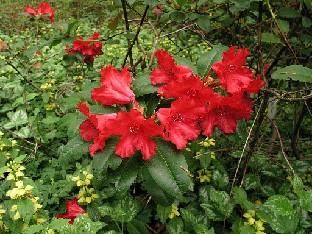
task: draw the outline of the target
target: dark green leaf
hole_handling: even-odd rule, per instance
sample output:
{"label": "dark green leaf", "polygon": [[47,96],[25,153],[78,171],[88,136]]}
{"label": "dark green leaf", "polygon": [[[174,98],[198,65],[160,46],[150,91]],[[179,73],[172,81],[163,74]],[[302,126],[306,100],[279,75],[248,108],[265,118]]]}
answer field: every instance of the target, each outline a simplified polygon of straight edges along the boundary
{"label": "dark green leaf", "polygon": [[168,218],[168,217],[172,210],[172,207],[171,206],[167,206],[157,205],[157,215],[161,223],[165,223]]}
{"label": "dark green leaf", "polygon": [[34,203],[32,202],[30,198],[21,198],[23,199],[19,199],[17,205],[18,206],[17,209],[21,215],[21,216],[25,222],[25,223],[29,223],[29,222],[32,218],[33,214],[34,216],[35,210]]}
{"label": "dark green leaf", "polygon": [[244,209],[249,210],[250,210],[254,209],[254,205],[249,201],[248,200],[246,191],[242,188],[238,187],[234,187],[233,190],[233,198],[236,204],[237,204],[241,205]]}
{"label": "dark green leaf", "polygon": [[127,223],[127,229],[128,233],[135,234],[147,234],[149,233],[144,223],[136,219],[131,220],[133,221]]}
{"label": "dark green leaf", "polygon": [[193,185],[191,180],[188,174],[181,168],[187,169],[188,167],[184,158],[183,154],[175,149],[173,145],[158,138],[157,143],[157,152],[150,161],[146,161],[146,168],[159,187],[167,193],[175,197],[180,200],[184,200],[183,193],[193,189]]}
{"label": "dark green leaf", "polygon": [[194,230],[196,234],[215,234],[214,229],[215,228],[208,229],[207,225],[203,224],[195,224],[194,226]]}
{"label": "dark green leaf", "polygon": [[266,33],[262,33],[261,41],[265,43],[274,43],[272,44],[282,43],[282,42],[279,37],[278,37],[272,33],[268,33],[264,32]]}
{"label": "dark green leaf", "polygon": [[195,215],[189,210],[187,209],[182,208],[180,209],[182,217],[185,222],[188,222],[192,224],[193,225],[195,225],[197,223],[197,219]]}
{"label": "dark green leaf", "polygon": [[166,226],[166,230],[167,230],[169,234],[184,234],[183,229],[184,229],[184,225],[182,219],[180,218],[174,218],[170,220]]}
{"label": "dark green leaf", "polygon": [[295,18],[300,16],[300,13],[290,7],[281,7],[278,11],[277,15],[281,17],[288,18]]}
{"label": "dark green leaf", "polygon": [[172,12],[170,15],[170,19],[179,23],[183,22],[184,21],[186,17],[185,13],[178,11],[174,11],[176,12]]}
{"label": "dark green leaf", "polygon": [[151,82],[150,78],[148,74],[143,74],[143,75],[136,77],[136,78],[133,82],[133,90],[136,96],[137,97],[142,96],[146,94],[148,94],[155,93],[157,90],[159,88],[151,84]]}
{"label": "dark green leaf", "polygon": [[41,225],[32,225],[28,227],[23,231],[23,233],[28,234],[33,234],[38,232],[42,230],[43,230],[44,227]]}
{"label": "dark green leaf", "polygon": [[211,27],[210,16],[206,15],[202,15],[198,17],[196,22],[197,24],[203,31],[208,32],[209,32]]}
{"label": "dark green leaf", "polygon": [[290,66],[289,66],[279,69],[272,74],[272,78],[275,79],[287,80],[290,79],[299,81],[303,82],[307,82],[312,83],[312,69],[310,68],[299,65],[292,65]]}
{"label": "dark green leaf", "polygon": [[258,176],[253,174],[246,174],[244,178],[244,188],[247,190],[259,188],[261,184],[260,185],[260,180]]}
{"label": "dark green leaf", "polygon": [[197,71],[199,76],[203,77],[207,75],[209,70],[210,70],[214,62],[221,61],[222,59],[222,53],[228,48],[222,45],[215,45],[212,50],[200,56],[200,57],[197,63]]}

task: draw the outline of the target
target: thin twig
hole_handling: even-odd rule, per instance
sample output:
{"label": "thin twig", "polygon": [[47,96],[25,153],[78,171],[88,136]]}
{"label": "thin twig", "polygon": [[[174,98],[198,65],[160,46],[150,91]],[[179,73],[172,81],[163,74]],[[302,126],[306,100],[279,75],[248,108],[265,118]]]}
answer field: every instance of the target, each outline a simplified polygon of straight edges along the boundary
{"label": "thin twig", "polygon": [[[123,67],[125,66],[128,56],[132,53],[132,49],[134,45],[136,40],[137,40],[139,34],[145,18],[148,10],[149,9],[149,5],[147,5],[145,9],[144,13],[142,17],[138,28],[134,38],[131,43],[128,47],[128,50],[123,62]],[[133,64],[132,65],[133,67]]]}
{"label": "thin twig", "polygon": [[287,158],[287,156],[284,150],[284,146],[280,133],[276,124],[274,120],[271,120],[272,123],[275,128],[280,141],[281,148],[282,152],[282,154],[288,166],[291,170],[294,176],[296,174],[293,168]]}

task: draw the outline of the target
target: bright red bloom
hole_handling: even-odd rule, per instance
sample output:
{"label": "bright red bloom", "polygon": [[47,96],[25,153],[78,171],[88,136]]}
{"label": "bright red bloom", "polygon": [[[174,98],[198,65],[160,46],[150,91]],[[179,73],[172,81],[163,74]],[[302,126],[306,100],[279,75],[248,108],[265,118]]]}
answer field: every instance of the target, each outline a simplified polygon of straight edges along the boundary
{"label": "bright red bloom", "polygon": [[50,3],[46,2],[43,2],[45,3],[41,3],[38,7],[37,10],[36,10],[30,6],[27,6],[24,12],[36,17],[43,15],[48,15],[49,19],[50,17],[50,22],[53,23],[54,21],[54,16],[55,10],[51,7]]}
{"label": "bright red bloom", "polygon": [[67,46],[65,50],[68,54],[71,54],[80,53],[85,56],[84,62],[89,63],[93,63],[94,61],[94,57],[102,54],[102,42],[98,41],[100,34],[99,32],[94,32],[93,36],[88,38],[89,39],[85,40],[80,36],[78,36],[78,40],[73,41],[73,46],[70,48]]}
{"label": "bright red bloom", "polygon": [[193,73],[191,69],[185,66],[176,65],[174,59],[166,51],[162,50],[155,51],[155,55],[158,60],[158,64],[161,68],[156,68],[151,72],[150,76],[151,82],[153,85],[158,84],[164,84],[184,78],[193,75]]}
{"label": "bright red bloom", "polygon": [[213,71],[217,74],[222,88],[226,90],[228,93],[233,94],[239,92],[246,89],[253,80],[254,75],[250,68],[241,67],[246,64],[246,57],[250,54],[249,50],[245,48],[236,50],[237,46],[233,46],[227,51],[223,53],[223,57],[222,61],[214,63],[212,67]]}
{"label": "bright red bloom", "polygon": [[154,137],[162,135],[163,131],[162,127],[156,124],[153,117],[146,119],[144,117],[139,111],[135,109],[131,109],[130,112],[120,111],[117,115],[116,119],[107,121],[108,129],[109,133],[112,135],[120,136],[120,139],[116,146],[115,151],[116,154],[123,158],[126,158],[132,156],[136,150],[141,150],[142,154],[144,160],[149,160],[156,152],[156,143],[149,137]]}
{"label": "bright red bloom", "polygon": [[191,76],[186,77],[182,80],[180,80],[173,82],[169,82],[169,83],[158,88],[158,94],[166,98],[187,98],[195,100],[196,99],[199,105],[202,105],[213,91],[211,88],[205,87],[203,81],[198,77],[193,75]]}
{"label": "bright red bloom", "polygon": [[247,87],[245,91],[249,94],[251,93],[256,94],[259,92],[260,88],[264,86],[265,84],[265,82],[261,79],[261,75],[259,74],[257,74],[257,78],[256,80],[252,80]]}
{"label": "bright red bloom", "polygon": [[248,97],[248,95],[246,99],[242,94],[236,94],[232,96],[221,96],[217,93],[214,98],[210,101],[205,114],[201,123],[202,128],[205,135],[211,136],[215,126],[224,133],[235,133],[236,129],[236,122],[241,119],[249,119],[252,112],[252,101]]}
{"label": "bright red bloom", "polygon": [[63,215],[61,214],[57,214],[56,218],[70,219],[69,224],[73,224],[76,217],[80,214],[85,213],[85,211],[79,206],[77,202],[78,200],[79,199],[75,198],[72,200],[68,200],[66,201],[66,205],[67,213]]}
{"label": "bright red bloom", "polygon": [[162,125],[165,129],[164,138],[165,140],[169,140],[176,145],[177,149],[184,149],[189,140],[193,140],[197,139],[197,138],[200,133],[200,127],[198,123],[199,119],[201,118],[205,111],[205,106],[199,107],[194,108],[195,105],[190,101],[186,101],[183,99],[179,99],[171,103],[171,108],[160,108],[157,113],[157,117],[160,121]]}
{"label": "bright red bloom", "polygon": [[101,70],[102,77],[101,77],[100,81],[102,85],[100,88],[95,88],[91,94],[92,100],[97,101],[102,104],[105,105],[122,104],[126,104],[130,103],[134,101],[135,95],[131,89],[130,90],[130,85],[133,80],[127,67],[123,68],[120,73],[116,68],[111,66],[107,66]]}
{"label": "bright red bloom", "polygon": [[105,142],[109,136],[105,131],[106,125],[107,120],[116,118],[117,114],[113,113],[112,114],[98,115],[91,114],[87,105],[83,103],[79,102],[78,106],[81,112],[88,117],[88,119],[82,122],[82,123],[79,128],[82,138],[86,141],[90,141],[94,140],[94,142],[89,148],[89,150],[92,156],[99,150],[104,151],[105,143]]}

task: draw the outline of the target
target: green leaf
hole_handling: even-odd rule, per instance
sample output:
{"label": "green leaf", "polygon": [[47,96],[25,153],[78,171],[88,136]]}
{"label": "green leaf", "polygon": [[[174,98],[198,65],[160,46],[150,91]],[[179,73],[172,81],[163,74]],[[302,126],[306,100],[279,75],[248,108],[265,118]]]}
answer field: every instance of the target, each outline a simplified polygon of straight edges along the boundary
{"label": "green leaf", "polygon": [[185,222],[188,222],[192,224],[193,225],[195,225],[197,223],[197,219],[195,215],[189,210],[187,209],[182,208],[180,209],[182,217]]}
{"label": "green leaf", "polygon": [[4,125],[4,127],[9,129],[11,128],[20,126],[26,124],[28,122],[28,118],[27,113],[25,110],[21,109],[22,110],[18,110],[15,112],[14,113],[10,112],[7,114],[10,121],[10,122]]}
{"label": "green leaf", "polygon": [[196,74],[197,73],[197,69],[196,68],[190,60],[186,58],[178,56],[174,55],[176,56],[173,56],[173,57],[177,64],[184,66],[186,66],[190,68],[193,72],[194,73]]}
{"label": "green leaf", "polygon": [[217,184],[219,188],[220,187],[225,187],[229,182],[229,178],[226,172],[225,172],[218,170],[214,170],[213,172],[213,176],[212,178],[213,182]]}
{"label": "green leaf", "polygon": [[265,43],[274,43],[272,44],[282,43],[282,42],[279,37],[278,37],[272,33],[269,33],[266,32],[262,33],[261,41]]}
{"label": "green leaf", "polygon": [[188,1],[189,0],[176,0],[178,5],[181,6],[185,5]]}
{"label": "green leaf", "polygon": [[27,125],[26,127],[22,127],[18,132],[15,132],[19,137],[24,138],[28,138],[30,136],[31,132],[29,127]]}
{"label": "green leaf", "polygon": [[312,189],[307,190],[309,191],[305,191],[298,195],[299,197],[300,206],[305,210],[309,212],[312,212]]}
{"label": "green leaf", "polygon": [[38,232],[42,230],[43,230],[44,227],[41,225],[32,225],[28,227],[23,231],[23,233],[28,234],[33,234]]}
{"label": "green leaf", "polygon": [[163,206],[158,204],[157,207],[157,215],[161,223],[165,223],[168,218],[168,217],[172,210],[172,206],[171,205],[169,206]]}
{"label": "green leaf", "polygon": [[150,78],[148,74],[142,74],[142,75],[135,78],[132,85],[133,85],[133,92],[135,93],[136,97],[142,96],[146,94],[148,94],[155,93],[157,90],[159,88],[151,84],[151,82]]}
{"label": "green leaf", "polygon": [[299,222],[298,216],[297,216],[294,211],[291,215],[279,215],[273,211],[271,210],[269,210],[261,209],[257,211],[257,216],[267,222],[275,232],[280,233],[290,234],[295,233],[295,231]]}
{"label": "green leaf", "polygon": [[293,18],[300,17],[300,13],[290,7],[281,7],[278,11],[277,15],[281,17],[288,18]]}
{"label": "green leaf", "polygon": [[287,33],[289,30],[289,22],[287,21],[278,19],[277,22],[281,28],[284,33]]}
{"label": "green leaf", "polygon": [[197,24],[203,31],[208,32],[210,31],[211,27],[210,16],[208,15],[202,15],[198,17],[196,22]]}
{"label": "green leaf", "polygon": [[187,169],[188,167],[183,154],[175,149],[173,145],[158,138],[157,143],[157,152],[152,159],[146,162],[146,168],[159,187],[164,191],[179,200],[185,200],[183,197],[183,193],[193,189],[193,185],[191,179],[188,175],[182,168]]}
{"label": "green leaf", "polygon": [[233,198],[236,204],[243,206],[241,207],[247,210],[253,210],[254,208],[254,204],[249,201],[248,200],[246,191],[242,188],[238,187],[234,187],[233,190]]}
{"label": "green leaf", "polygon": [[146,167],[142,167],[141,172],[141,176],[143,181],[143,185],[148,192],[149,194],[155,202],[156,203],[165,206],[171,205],[174,201],[174,197],[169,194],[165,191],[159,186],[158,185],[151,175],[147,169],[146,171]]}
{"label": "green leaf", "polygon": [[123,222],[121,223],[129,222],[136,216],[139,210],[138,203],[129,195],[124,198],[113,203],[112,208],[110,212],[110,215],[113,220],[117,222]]}
{"label": "green leaf", "polygon": [[279,69],[272,74],[272,79],[277,79],[286,80],[290,79],[299,81],[303,82],[307,82],[312,83],[312,69],[310,68],[299,65],[292,65],[290,66],[289,66]]}
{"label": "green leaf", "polygon": [[169,234],[181,234],[186,232],[183,232],[184,226],[183,222],[181,218],[174,218],[172,219],[168,222],[166,226],[166,230],[167,230]]}
{"label": "green leaf", "polygon": [[215,228],[208,229],[207,225],[203,224],[195,224],[194,226],[194,230],[196,234],[215,234],[214,229]]}
{"label": "green leaf", "polygon": [[245,225],[241,227],[239,231],[241,231],[238,233],[243,234],[255,234],[256,232],[255,228],[253,226],[247,225]]}
{"label": "green leaf", "polygon": [[174,11],[176,12],[172,12],[170,15],[170,19],[179,23],[182,23],[186,18],[186,17],[185,13],[178,11]]}
{"label": "green leaf", "polygon": [[301,178],[296,174],[295,173],[293,180],[293,188],[295,192],[295,193],[302,192],[304,187],[304,185]]}
{"label": "green leaf", "polygon": [[128,233],[135,234],[147,234],[149,233],[147,229],[146,228],[145,223],[142,222],[136,219],[131,220],[133,221],[127,223],[127,229]]}
{"label": "green leaf", "polygon": [[246,190],[255,189],[260,187],[261,186],[259,177],[257,175],[251,174],[246,174],[244,178],[244,183],[243,183]]}
{"label": "green leaf", "polygon": [[267,201],[264,204],[264,206],[268,208],[273,212],[278,215],[284,216],[288,216],[294,213],[293,207],[291,202],[287,197],[280,195],[275,195],[273,196],[269,197]]}
{"label": "green leaf", "polygon": [[213,64],[214,63],[222,60],[222,53],[228,48],[222,45],[217,45],[213,47],[213,49],[206,53],[200,56],[200,57],[197,63],[197,71],[199,76],[203,77],[207,75]]}
{"label": "green leaf", "polygon": [[71,162],[79,158],[84,154],[86,154],[89,152],[88,147],[90,143],[83,140],[80,136],[76,136],[76,137],[72,139],[64,146],[60,147],[60,160],[64,162],[68,162],[71,161]]}
{"label": "green leaf", "polygon": [[220,221],[224,220],[229,217],[233,210],[234,206],[229,195],[224,191],[216,191],[215,189],[211,189],[210,192],[210,199],[209,203],[204,203],[200,205],[204,210],[207,216],[211,219],[215,221]]}
{"label": "green leaf", "polygon": [[115,148],[116,145],[119,139],[115,138],[111,138],[106,141],[105,148],[104,152],[96,153],[93,158],[93,166],[94,170],[100,173],[107,170],[107,168],[111,166],[115,168],[115,169],[119,166],[122,161],[122,159],[118,156],[114,154]]}
{"label": "green leaf", "polygon": [[32,218],[33,214],[34,216],[35,210],[34,203],[32,202],[30,198],[21,198],[23,199],[19,199],[17,203],[18,206],[17,209],[21,215],[21,216],[25,222],[25,223],[29,223]]}

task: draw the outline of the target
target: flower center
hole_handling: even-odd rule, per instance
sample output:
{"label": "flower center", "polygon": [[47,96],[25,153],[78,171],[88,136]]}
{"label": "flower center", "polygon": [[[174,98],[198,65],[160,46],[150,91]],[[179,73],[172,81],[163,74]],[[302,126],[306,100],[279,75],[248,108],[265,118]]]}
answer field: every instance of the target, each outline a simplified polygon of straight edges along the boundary
{"label": "flower center", "polygon": [[195,97],[196,96],[198,91],[194,89],[190,89],[192,90],[188,90],[186,93],[187,96],[190,97]]}
{"label": "flower center", "polygon": [[137,126],[131,126],[129,130],[130,130],[131,133],[138,133],[139,131],[139,127]]}
{"label": "flower center", "polygon": [[174,76],[174,72],[173,72],[172,68],[168,69],[166,71],[169,77],[170,76]]}
{"label": "flower center", "polygon": [[231,73],[236,69],[235,65],[229,65],[228,67],[228,71]]}
{"label": "flower center", "polygon": [[181,118],[180,114],[176,114],[178,115],[173,115],[172,118],[174,122],[182,121],[182,116]]}

